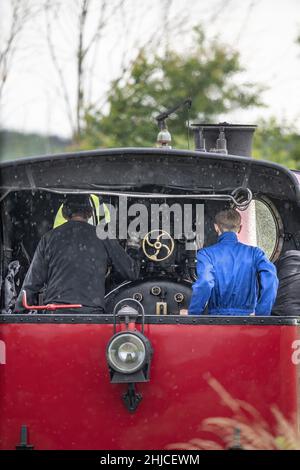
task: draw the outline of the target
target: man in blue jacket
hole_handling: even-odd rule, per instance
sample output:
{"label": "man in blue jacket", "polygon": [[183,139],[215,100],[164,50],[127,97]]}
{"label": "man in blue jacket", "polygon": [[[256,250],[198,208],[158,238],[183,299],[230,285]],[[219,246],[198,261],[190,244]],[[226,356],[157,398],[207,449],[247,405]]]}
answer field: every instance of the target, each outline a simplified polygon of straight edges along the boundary
{"label": "man in blue jacket", "polygon": [[[231,315],[235,316],[250,315],[258,315],[263,316],[270,315],[277,294],[278,282],[275,266],[268,260],[265,254],[260,248],[246,245],[239,242],[237,236],[241,229],[241,218],[239,213],[233,209],[220,211],[215,218],[215,229],[219,237],[217,243],[209,247],[199,250],[197,257],[197,280],[193,286],[193,292],[188,312],[189,315],[198,315],[202,314],[207,304],[209,315]],[[183,310],[182,315],[187,313]]]}

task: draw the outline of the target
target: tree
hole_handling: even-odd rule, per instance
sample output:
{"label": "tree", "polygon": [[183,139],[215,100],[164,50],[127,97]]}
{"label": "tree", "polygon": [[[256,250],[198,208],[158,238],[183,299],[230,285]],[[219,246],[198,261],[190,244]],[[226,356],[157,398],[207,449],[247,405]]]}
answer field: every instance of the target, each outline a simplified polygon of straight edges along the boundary
{"label": "tree", "polygon": [[[1,28],[0,43],[0,102],[12,67],[13,59],[20,41],[21,34],[27,22],[34,17],[38,10],[38,8],[28,0],[10,0],[5,6],[7,9],[7,15],[5,25],[3,24]],[[5,8],[3,4],[1,8]]]}
{"label": "tree", "polygon": [[[261,119],[258,123],[258,127],[254,135],[254,147],[253,154],[255,158],[269,160],[280,164],[292,169],[300,170],[300,137],[299,132],[294,124],[284,121],[280,122],[275,116],[268,119]],[[296,39],[296,43],[300,45],[300,35]]]}
{"label": "tree", "polygon": [[[202,30],[198,28],[194,31],[195,40],[193,49],[183,55],[175,51],[168,50],[164,56],[147,54],[145,49],[141,50],[133,62],[128,74],[113,81],[107,97],[108,111],[92,107],[87,110],[85,117],[85,126],[81,142],[81,148],[91,148],[102,146],[153,146],[157,131],[155,117],[158,113],[188,97],[192,97],[193,103],[190,113],[190,119],[209,122],[236,108],[244,108],[263,105],[260,99],[263,88],[257,84],[251,83],[238,83],[235,79],[242,70],[237,52],[225,47],[217,40],[207,41]],[[169,127],[174,137],[175,145],[186,143],[186,129],[185,124],[186,112],[179,112],[169,119]]]}
{"label": "tree", "polygon": [[[121,75],[125,75],[131,62],[130,53],[134,50],[145,48],[150,44],[156,48],[165,35],[165,45],[167,49],[168,33],[175,31],[179,32],[188,15],[187,10],[181,18],[171,22],[173,18],[170,13],[173,0],[163,0],[162,5],[164,13],[164,31],[155,28],[153,32],[140,34],[139,26],[139,14],[144,16],[152,9],[151,2],[131,2],[127,0],[55,0],[45,0],[46,35],[50,55],[58,80],[59,95],[63,100],[73,139],[76,143],[81,140],[85,113],[87,108],[91,107],[91,103],[102,100],[105,104],[103,76],[107,77],[109,73],[106,55],[104,49],[109,48],[112,57],[116,50],[121,57],[119,67]],[[76,83],[73,87],[74,79]]]}
{"label": "tree", "polygon": [[257,158],[273,161],[293,169],[297,169],[300,170],[300,137],[298,131],[293,125],[286,123],[280,123],[274,117],[268,120],[262,120],[258,123],[258,127],[254,137],[254,157]]}
{"label": "tree", "polygon": [[[73,137],[77,141],[81,135],[82,116],[83,110],[88,103],[87,88],[90,84],[89,77],[92,77],[101,38],[108,23],[122,6],[125,0],[100,0],[97,4],[90,0],[81,0],[69,2],[63,2],[59,1],[54,3],[50,0],[45,0],[46,34],[51,59],[58,76],[60,88]],[[71,57],[74,68],[71,75],[76,76],[76,87],[75,92],[69,86],[69,72],[65,65],[65,57],[61,54],[53,38],[65,33],[65,25],[70,16],[72,24],[72,50]],[[63,23],[62,30],[60,31],[59,19],[63,19]],[[66,44],[65,38],[62,43]]]}

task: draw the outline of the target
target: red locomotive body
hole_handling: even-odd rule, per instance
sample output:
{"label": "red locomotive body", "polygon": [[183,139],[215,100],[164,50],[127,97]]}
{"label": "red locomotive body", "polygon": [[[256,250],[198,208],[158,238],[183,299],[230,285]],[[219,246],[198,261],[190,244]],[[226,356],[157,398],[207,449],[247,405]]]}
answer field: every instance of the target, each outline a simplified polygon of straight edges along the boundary
{"label": "red locomotive body", "polygon": [[28,443],[36,449],[162,449],[175,442],[185,442],[193,438],[206,436],[199,428],[204,418],[216,416],[228,416],[228,409],[209,384],[209,378],[214,377],[233,396],[252,405],[270,425],[270,429],[275,426],[270,406],[275,406],[292,422],[298,418],[299,382],[299,365],[295,355],[299,328],[297,320],[241,319],[180,319],[169,324],[168,319],[149,318],[145,328],[145,333],[152,343],[154,351],[150,382],[138,385],[144,397],[135,413],[129,413],[120,398],[126,389],[126,384],[111,384],[106,363],[105,350],[112,333],[112,325],[109,318],[87,318],[49,317],[41,318],[27,318],[22,322],[15,319],[1,322],[1,338],[6,347],[5,363],[1,365],[1,414],[0,441],[2,449],[14,449],[20,442],[20,428],[25,424],[29,428]]}
{"label": "red locomotive body", "polygon": [[[122,212],[120,198],[125,197],[129,208],[136,202],[147,204],[169,202],[182,208],[186,202],[193,211],[196,203],[200,204],[200,213],[205,216],[199,224],[201,245],[214,243],[213,221],[215,213],[228,203],[243,211],[244,228],[240,240],[262,246],[275,263],[286,250],[300,250],[299,175],[277,165],[244,157],[205,152],[162,149],[116,149],[28,159],[1,165],[1,285],[0,350],[0,448],[69,449],[163,449],[175,443],[209,435],[200,428],[204,418],[230,416],[230,411],[211,383],[218,383],[231,396],[252,406],[267,423],[271,432],[275,432],[274,408],[293,424],[299,425],[299,371],[300,353],[299,320],[297,316],[242,317],[180,316],[179,310],[188,306],[192,283],[195,278],[195,253],[198,246],[188,252],[181,238],[175,239],[172,223],[164,244],[159,237],[150,242],[150,231],[144,235],[140,280],[121,283],[113,272],[108,272],[106,282],[106,314],[92,314],[81,308],[56,312],[33,310],[24,315],[13,311],[13,304],[40,237],[58,223],[63,194],[77,192],[91,195],[95,203],[95,213],[91,223],[97,224],[101,217],[112,218],[112,202],[117,206],[117,216]],[[132,358],[142,356],[139,367],[126,371],[118,360],[129,351]],[[126,237],[119,238],[126,249]]]}

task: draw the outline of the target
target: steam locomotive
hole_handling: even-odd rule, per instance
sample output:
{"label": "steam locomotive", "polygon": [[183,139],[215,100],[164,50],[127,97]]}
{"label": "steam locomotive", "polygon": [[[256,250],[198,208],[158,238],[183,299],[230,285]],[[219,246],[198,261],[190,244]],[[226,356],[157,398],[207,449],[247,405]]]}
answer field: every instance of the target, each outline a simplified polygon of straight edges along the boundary
{"label": "steam locomotive", "polygon": [[[217,242],[213,224],[215,214],[225,207],[235,207],[241,211],[243,227],[239,240],[262,247],[275,264],[287,250],[300,250],[300,175],[276,164],[251,158],[251,145],[254,127],[222,123],[218,125],[194,125],[195,151],[170,149],[167,129],[162,124],[159,139],[162,148],[124,148],[88,151],[21,159],[0,164],[1,238],[0,393],[0,449],[163,449],[174,442],[185,442],[200,435],[199,426],[206,417],[225,416],[229,412],[209,385],[208,377],[213,377],[233,396],[252,405],[273,429],[274,423],[271,406],[276,406],[286,418],[297,426],[299,417],[299,317],[290,315],[266,317],[180,316],[180,310],[188,307],[196,271],[196,253],[199,248]],[[112,227],[124,249],[130,245],[129,231],[141,225],[140,276],[138,281],[122,281],[111,268],[106,275],[106,312],[99,315],[65,305],[44,305],[41,291],[38,305],[28,305],[25,291],[23,299],[26,314],[14,311],[14,304],[40,238],[57,224],[65,193],[89,194],[94,207],[91,224]],[[157,225],[153,228],[153,206],[157,212]]]}

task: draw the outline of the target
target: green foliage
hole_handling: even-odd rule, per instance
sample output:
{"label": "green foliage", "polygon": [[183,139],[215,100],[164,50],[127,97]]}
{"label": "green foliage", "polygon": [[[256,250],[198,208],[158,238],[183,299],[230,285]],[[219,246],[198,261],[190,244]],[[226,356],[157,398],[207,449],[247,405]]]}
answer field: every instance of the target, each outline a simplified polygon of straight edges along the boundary
{"label": "green foliage", "polygon": [[254,157],[256,158],[268,160],[279,163],[293,169],[300,169],[300,137],[295,128],[291,125],[283,123],[279,123],[274,117],[269,120],[263,120],[258,123],[258,128],[255,133],[254,144]]}
{"label": "green foliage", "polygon": [[[153,146],[157,133],[157,126],[154,118],[160,112],[179,103],[188,97],[192,98],[193,104],[190,114],[190,119],[211,122],[220,115],[236,108],[243,108],[262,105],[260,98],[262,87],[252,83],[237,84],[235,78],[243,70],[239,61],[239,54],[227,48],[216,40],[207,42],[202,31],[197,28],[193,48],[184,55],[170,50],[164,58],[157,55],[150,57],[142,50],[135,59],[127,76],[119,78],[112,83],[108,95],[107,106],[107,113],[94,107],[88,110],[85,117],[85,129],[81,143],[81,148],[136,146]],[[171,117],[167,122],[174,139],[173,146],[187,147],[186,130],[185,123],[187,116],[186,109]]]}
{"label": "green foliage", "polygon": [[8,160],[12,160],[16,158],[21,157],[63,152],[69,146],[71,141],[54,136],[45,136],[37,134],[27,134],[14,131],[2,130],[0,133],[0,161]]}

